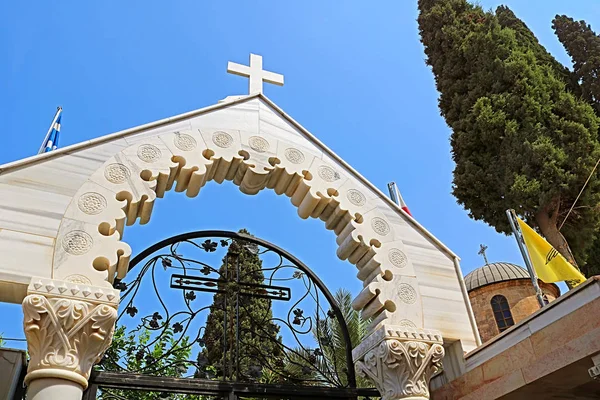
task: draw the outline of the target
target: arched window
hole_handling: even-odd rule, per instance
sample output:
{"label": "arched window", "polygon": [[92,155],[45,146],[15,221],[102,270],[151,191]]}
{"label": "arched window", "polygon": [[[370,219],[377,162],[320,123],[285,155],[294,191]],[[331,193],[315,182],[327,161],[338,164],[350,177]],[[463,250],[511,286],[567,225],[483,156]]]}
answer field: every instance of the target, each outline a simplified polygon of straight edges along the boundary
{"label": "arched window", "polygon": [[501,295],[495,295],[491,300],[491,304],[499,331],[502,332],[514,324],[514,322],[507,299]]}

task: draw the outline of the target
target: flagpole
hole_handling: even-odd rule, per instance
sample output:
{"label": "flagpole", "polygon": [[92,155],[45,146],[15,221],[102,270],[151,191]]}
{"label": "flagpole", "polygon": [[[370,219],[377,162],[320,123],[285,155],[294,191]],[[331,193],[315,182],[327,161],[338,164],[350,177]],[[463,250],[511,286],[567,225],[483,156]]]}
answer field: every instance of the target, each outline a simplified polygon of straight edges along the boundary
{"label": "flagpole", "polygon": [[521,253],[532,281],[532,283],[536,293],[536,297],[542,309],[546,304],[544,300],[543,295],[538,282],[537,275],[533,266],[530,259],[529,254],[525,246],[522,234],[516,223],[516,214],[514,210],[510,209],[506,210],[506,212],[511,227]]}
{"label": "flagpole", "polygon": [[398,190],[395,182],[392,182],[388,183],[388,189],[391,200],[397,205],[400,206],[399,196],[399,192]]}
{"label": "flagpole", "polygon": [[58,106],[54,117],[51,123],[47,133],[37,154],[42,154],[45,150],[46,143],[53,129],[54,125],[60,114],[62,110],[62,106]]}

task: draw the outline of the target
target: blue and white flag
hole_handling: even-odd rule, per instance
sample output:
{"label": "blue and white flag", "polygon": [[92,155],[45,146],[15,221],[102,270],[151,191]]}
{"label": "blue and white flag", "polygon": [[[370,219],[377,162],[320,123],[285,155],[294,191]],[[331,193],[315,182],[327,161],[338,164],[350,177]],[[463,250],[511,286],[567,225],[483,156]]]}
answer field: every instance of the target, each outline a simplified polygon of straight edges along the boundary
{"label": "blue and white flag", "polygon": [[58,146],[60,132],[62,112],[62,108],[59,107],[56,114],[50,129],[47,134],[37,154],[39,154],[55,150]]}

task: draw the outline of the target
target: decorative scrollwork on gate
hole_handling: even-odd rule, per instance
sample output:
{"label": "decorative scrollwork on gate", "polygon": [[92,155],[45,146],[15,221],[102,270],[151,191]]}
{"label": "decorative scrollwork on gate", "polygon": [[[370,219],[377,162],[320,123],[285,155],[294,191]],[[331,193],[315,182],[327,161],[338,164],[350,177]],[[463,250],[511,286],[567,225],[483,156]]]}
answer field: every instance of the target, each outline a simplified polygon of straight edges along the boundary
{"label": "decorative scrollwork on gate", "polygon": [[160,242],[141,253],[131,263],[128,281],[117,281],[114,286],[122,290],[121,307],[113,343],[99,366],[100,370],[152,375],[266,384],[286,384],[349,388],[357,387],[351,352],[352,345],[344,317],[333,296],[311,270],[290,254],[271,244],[242,232],[205,231],[180,235]]}

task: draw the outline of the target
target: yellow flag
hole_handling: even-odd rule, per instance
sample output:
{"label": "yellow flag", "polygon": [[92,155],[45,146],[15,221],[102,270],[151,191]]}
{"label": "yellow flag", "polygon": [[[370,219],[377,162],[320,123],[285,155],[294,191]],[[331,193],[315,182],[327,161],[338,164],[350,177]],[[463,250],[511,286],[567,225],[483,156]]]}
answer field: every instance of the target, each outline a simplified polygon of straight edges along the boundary
{"label": "yellow flag", "polygon": [[518,222],[524,238],[525,243],[537,276],[544,282],[549,283],[563,281],[569,281],[575,287],[586,280],[585,276],[580,272],[570,263],[542,237],[523,221],[517,217]]}

